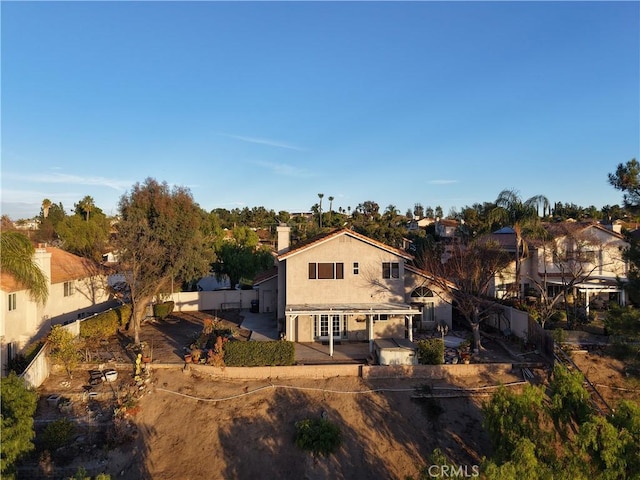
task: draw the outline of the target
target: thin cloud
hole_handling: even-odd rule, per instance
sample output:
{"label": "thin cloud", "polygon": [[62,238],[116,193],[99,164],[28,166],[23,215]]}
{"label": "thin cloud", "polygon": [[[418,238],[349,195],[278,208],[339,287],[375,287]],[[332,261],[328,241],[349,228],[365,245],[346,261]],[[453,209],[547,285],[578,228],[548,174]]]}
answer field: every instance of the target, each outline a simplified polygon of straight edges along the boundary
{"label": "thin cloud", "polygon": [[306,149],[287,143],[269,139],[253,137],[242,136],[223,133],[217,133],[219,135],[238,140],[249,143],[259,144],[274,147],[287,149],[299,151],[306,151]]}
{"label": "thin cloud", "polygon": [[85,177],[74,175],[56,173],[46,174],[25,175],[8,173],[3,176],[9,179],[36,183],[53,184],[62,184],[85,185],[102,186],[114,189],[120,191],[124,191],[133,183],[129,181],[96,176],[89,176]]}
{"label": "thin cloud", "polygon": [[294,177],[309,177],[313,176],[312,173],[307,170],[299,168],[286,164],[270,162],[262,161],[253,162],[257,165],[270,170],[274,173],[278,175]]}
{"label": "thin cloud", "polygon": [[439,179],[437,180],[432,180],[428,182],[429,184],[440,185],[445,185],[458,183],[458,180],[453,180]]}

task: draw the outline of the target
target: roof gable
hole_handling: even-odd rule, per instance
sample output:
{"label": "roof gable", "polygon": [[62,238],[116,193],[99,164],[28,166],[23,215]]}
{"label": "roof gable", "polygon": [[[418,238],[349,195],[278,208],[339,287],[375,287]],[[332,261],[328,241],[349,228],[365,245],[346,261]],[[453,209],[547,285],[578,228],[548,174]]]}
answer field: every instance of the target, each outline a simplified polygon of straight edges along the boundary
{"label": "roof gable", "polygon": [[332,241],[342,236],[348,236],[367,244],[398,256],[406,260],[411,260],[413,257],[408,253],[372,239],[349,229],[340,229],[329,233],[320,235],[278,256],[279,261],[285,260],[300,253],[314,248],[318,246]]}

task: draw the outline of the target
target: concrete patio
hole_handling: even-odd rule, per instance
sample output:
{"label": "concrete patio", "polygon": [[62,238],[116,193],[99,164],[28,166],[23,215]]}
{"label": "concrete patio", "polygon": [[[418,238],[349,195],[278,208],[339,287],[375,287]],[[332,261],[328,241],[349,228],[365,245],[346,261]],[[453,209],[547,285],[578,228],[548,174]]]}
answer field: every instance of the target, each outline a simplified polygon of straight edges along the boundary
{"label": "concrete patio", "polygon": [[333,358],[329,354],[329,346],[319,342],[311,343],[295,343],[295,356],[296,364],[301,365],[329,364],[334,363],[366,363],[369,354],[369,342],[342,342],[334,344]]}

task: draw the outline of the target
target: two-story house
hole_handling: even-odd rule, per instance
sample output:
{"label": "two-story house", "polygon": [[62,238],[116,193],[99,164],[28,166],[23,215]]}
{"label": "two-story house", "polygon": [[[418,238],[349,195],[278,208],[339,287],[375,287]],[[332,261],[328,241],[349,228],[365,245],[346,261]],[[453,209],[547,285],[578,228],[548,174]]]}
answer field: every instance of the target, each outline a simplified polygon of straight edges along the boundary
{"label": "two-story house", "polygon": [[47,302],[43,305],[32,300],[28,291],[7,272],[0,272],[0,333],[3,365],[26,345],[47,334],[52,325],[69,322],[106,309],[117,304],[110,296],[107,286],[107,277],[101,266],[85,258],[79,257],[56,247],[37,247],[33,258],[49,280],[49,293]]}
{"label": "two-story house", "polygon": [[[546,238],[526,238],[526,249],[521,249],[520,253],[522,260],[520,276],[520,285],[516,285],[515,262],[497,276],[494,287],[496,297],[506,297],[519,290],[523,296],[534,295],[543,288],[548,296],[552,297],[567,287],[578,297],[588,313],[591,302],[606,303],[612,301],[625,306],[626,300],[623,286],[627,277],[627,264],[622,254],[629,244],[620,233],[593,222],[568,222],[550,223],[542,225],[547,233]],[[497,242],[507,251],[516,256],[516,243],[514,230],[508,228],[504,228],[490,235],[490,239]]]}
{"label": "two-story house", "polygon": [[[410,266],[411,255],[347,229],[338,230],[322,235],[294,248],[289,248],[289,226],[278,226],[278,274],[265,279],[269,291],[276,294],[277,314],[283,325],[283,331],[287,340],[299,342],[328,342],[331,351],[335,341],[369,341],[371,349],[376,338],[411,338],[414,327],[423,328],[434,328],[437,322],[447,323],[451,328],[451,306],[430,281],[428,274]],[[261,295],[261,302],[268,301]]]}

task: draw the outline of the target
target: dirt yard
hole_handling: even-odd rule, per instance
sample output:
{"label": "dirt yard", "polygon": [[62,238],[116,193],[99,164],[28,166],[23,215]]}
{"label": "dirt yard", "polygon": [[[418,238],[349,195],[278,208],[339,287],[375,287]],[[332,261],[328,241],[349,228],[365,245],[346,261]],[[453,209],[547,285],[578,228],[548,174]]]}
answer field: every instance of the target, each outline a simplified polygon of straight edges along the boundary
{"label": "dirt yard", "polygon": [[[520,372],[494,378],[460,379],[452,383],[411,379],[366,380],[340,377],[323,380],[220,381],[191,369],[154,367],[155,359],[179,358],[188,339],[200,331],[202,314],[145,327],[153,344],[154,360],[150,365],[148,378],[138,383],[132,381],[133,367],[119,371],[118,383],[97,386],[94,400],[81,393],[87,376],[83,371],[70,380],[61,373],[52,376],[40,390],[41,398],[37,421],[40,426],[59,415],[58,410],[48,405],[47,396],[54,391],[75,399],[73,415],[82,423],[88,418],[90,427],[81,432],[62,466],[33,459],[23,478],[69,478],[81,464],[91,473],[107,472],[115,479],[247,479],[262,478],[305,479],[404,479],[417,476],[420,469],[429,464],[429,454],[438,447],[457,464],[471,467],[491,453],[489,440],[481,427],[481,406],[492,390],[482,390],[473,395],[462,395],[451,388],[471,389],[520,381]],[[575,361],[611,403],[622,397],[640,399],[640,388],[626,378],[621,363],[595,352],[572,355]],[[339,451],[327,458],[313,456],[294,445],[295,423],[300,420],[325,417],[339,425],[343,441]],[[108,399],[135,397],[116,432],[111,425],[100,435],[100,425],[110,424]],[[439,398],[416,398],[416,392],[429,390]],[[545,378],[546,372],[538,371],[538,378]],[[46,469],[55,472],[48,476],[42,474]]]}
{"label": "dirt yard", "polygon": [[[153,375],[153,387],[139,402],[140,409],[135,418],[139,431],[130,465],[122,468],[122,478],[198,479],[203,478],[238,479],[252,478],[337,479],[404,478],[417,475],[420,468],[427,464],[429,455],[437,446],[461,464],[472,465],[479,463],[483,455],[489,455],[488,439],[479,427],[481,419],[479,408],[484,397],[470,398],[460,397],[425,400],[412,399],[416,388],[426,384],[414,381],[382,380],[367,382],[357,378],[336,378],[324,380],[221,382],[206,377],[174,370],[157,370]],[[328,458],[316,458],[294,446],[295,422],[307,418],[326,417],[340,426],[343,443],[338,453]],[[517,381],[514,376],[501,381]]]}

